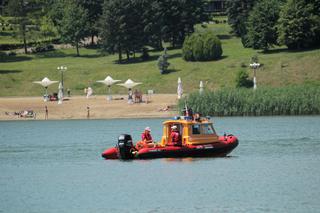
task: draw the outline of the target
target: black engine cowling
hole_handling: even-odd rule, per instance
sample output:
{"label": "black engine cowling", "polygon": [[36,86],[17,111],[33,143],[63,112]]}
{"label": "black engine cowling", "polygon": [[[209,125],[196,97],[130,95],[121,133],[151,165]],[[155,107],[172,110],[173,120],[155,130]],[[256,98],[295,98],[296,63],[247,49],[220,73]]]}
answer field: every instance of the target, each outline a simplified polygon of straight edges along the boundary
{"label": "black engine cowling", "polygon": [[125,160],[129,159],[133,159],[133,157],[132,150],[134,150],[134,148],[131,135],[125,134],[123,134],[118,137],[117,147],[118,151],[118,158],[121,159]]}

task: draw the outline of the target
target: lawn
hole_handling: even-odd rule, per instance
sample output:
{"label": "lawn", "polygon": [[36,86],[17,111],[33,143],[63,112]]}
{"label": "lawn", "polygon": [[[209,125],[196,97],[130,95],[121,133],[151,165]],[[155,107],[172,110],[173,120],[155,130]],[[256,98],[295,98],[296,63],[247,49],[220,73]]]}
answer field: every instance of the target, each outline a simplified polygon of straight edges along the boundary
{"label": "lawn", "polygon": [[[320,50],[318,49],[300,52],[291,52],[284,48],[275,49],[266,54],[259,51],[243,47],[239,39],[229,35],[230,27],[225,24],[213,24],[206,27],[218,35],[222,41],[223,53],[223,57],[219,61],[203,62],[187,62],[182,59],[181,54],[181,49],[176,49],[168,50],[170,66],[170,73],[161,75],[157,66],[157,59],[161,52],[150,52],[151,58],[149,61],[134,60],[130,63],[120,64],[116,63],[117,55],[113,55],[105,56],[100,54],[98,50],[82,48],[80,51],[81,57],[76,57],[76,53],[75,49],[65,49],[57,50],[43,54],[34,54],[11,56],[0,55],[0,96],[36,96],[42,94],[43,90],[40,85],[34,84],[31,82],[40,80],[44,77],[48,77],[52,80],[60,80],[60,74],[57,69],[57,66],[64,65],[69,67],[65,74],[65,88],[69,88],[73,94],[82,94],[85,87],[91,86],[96,94],[105,94],[106,90],[105,86],[94,82],[104,79],[108,74],[114,78],[124,81],[129,78],[142,83],[138,88],[145,92],[149,89],[153,89],[157,93],[175,93],[177,84],[178,76],[182,79],[184,92],[190,92],[198,88],[200,80],[204,81],[206,88],[215,89],[223,87],[234,87],[236,73],[241,69],[246,69],[252,75],[249,65],[251,57],[255,55],[259,56],[259,61],[263,66],[258,70],[257,77],[257,82],[258,86],[270,86],[277,87],[289,84],[302,84],[306,82],[316,82],[320,80]],[[112,89],[114,93],[126,93],[125,89],[115,85]],[[58,85],[53,85],[49,87],[49,92],[57,91]],[[196,30],[200,30],[199,25]]]}

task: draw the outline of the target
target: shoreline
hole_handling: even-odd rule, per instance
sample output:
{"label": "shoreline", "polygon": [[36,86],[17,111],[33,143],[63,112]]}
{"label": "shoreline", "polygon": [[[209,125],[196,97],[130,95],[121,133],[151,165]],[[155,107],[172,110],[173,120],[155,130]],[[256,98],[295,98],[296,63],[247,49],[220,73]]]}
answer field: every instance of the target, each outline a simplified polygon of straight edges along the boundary
{"label": "shoreline", "polygon": [[[66,97],[66,99],[61,105],[56,101],[43,102],[42,97],[0,97],[0,121],[25,120],[45,120],[45,105],[48,109],[48,120],[73,120],[96,119],[115,119],[138,118],[163,118],[172,117],[178,113],[172,109],[176,109],[177,99],[177,94],[154,94],[148,98],[148,103],[146,103],[147,97],[143,97],[143,102],[139,103],[127,104],[127,95],[114,95],[112,101],[106,101],[106,95],[101,95],[93,96],[88,99],[84,96],[78,96]],[[33,110],[36,114],[36,118],[28,118],[20,117],[13,113],[23,111],[25,110]],[[170,106],[169,110],[162,110],[169,106]],[[89,106],[89,119],[88,116],[88,108]]]}

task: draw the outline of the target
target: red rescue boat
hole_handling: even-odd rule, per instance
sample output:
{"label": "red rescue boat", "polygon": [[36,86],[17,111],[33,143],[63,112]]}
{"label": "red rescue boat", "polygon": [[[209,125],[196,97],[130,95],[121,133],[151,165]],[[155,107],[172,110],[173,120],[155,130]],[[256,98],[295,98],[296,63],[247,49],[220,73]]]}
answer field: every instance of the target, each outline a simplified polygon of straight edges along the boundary
{"label": "red rescue boat", "polygon": [[[223,157],[230,153],[233,149],[237,147],[239,143],[237,137],[231,135],[218,136],[214,130],[212,122],[207,118],[200,118],[194,119],[188,116],[183,116],[177,117],[171,120],[168,120],[163,123],[163,135],[161,141],[157,143],[143,147],[134,146],[131,136],[126,134],[120,135],[116,146],[108,149],[103,152],[102,155],[105,159],[121,159],[125,160],[130,159],[140,159],[163,158],[199,157]],[[181,140],[180,143],[174,144],[171,143],[171,133],[173,126],[181,136]]]}

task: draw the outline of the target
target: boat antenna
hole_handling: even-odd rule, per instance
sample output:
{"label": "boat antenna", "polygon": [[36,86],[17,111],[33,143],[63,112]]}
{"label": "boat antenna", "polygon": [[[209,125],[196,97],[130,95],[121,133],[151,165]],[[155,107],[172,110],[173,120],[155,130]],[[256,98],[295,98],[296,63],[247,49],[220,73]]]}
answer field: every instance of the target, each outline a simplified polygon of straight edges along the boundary
{"label": "boat antenna", "polygon": [[185,116],[189,116],[188,108],[187,105],[187,101],[185,99],[185,114],[186,112]]}

